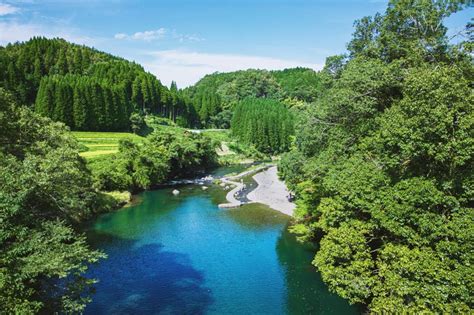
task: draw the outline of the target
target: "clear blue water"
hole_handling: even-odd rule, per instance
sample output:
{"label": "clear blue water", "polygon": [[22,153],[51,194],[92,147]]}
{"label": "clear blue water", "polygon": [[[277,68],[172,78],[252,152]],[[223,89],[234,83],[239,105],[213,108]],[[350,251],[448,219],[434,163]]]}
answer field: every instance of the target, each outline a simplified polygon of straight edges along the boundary
{"label": "clear blue water", "polygon": [[135,205],[101,216],[93,222],[87,232],[88,238],[92,245],[108,253],[108,258],[91,267],[89,275],[99,279],[92,302],[86,309],[86,314],[357,314],[358,310],[339,297],[330,293],[311,263],[314,253],[314,248],[297,243],[294,236],[287,232],[288,217],[261,205],[249,205],[235,209],[219,209],[216,205],[224,199],[221,189],[214,187],[204,192],[199,186],[182,186],[180,196],[173,196],[170,188],[145,192],[140,195],[140,202]]}

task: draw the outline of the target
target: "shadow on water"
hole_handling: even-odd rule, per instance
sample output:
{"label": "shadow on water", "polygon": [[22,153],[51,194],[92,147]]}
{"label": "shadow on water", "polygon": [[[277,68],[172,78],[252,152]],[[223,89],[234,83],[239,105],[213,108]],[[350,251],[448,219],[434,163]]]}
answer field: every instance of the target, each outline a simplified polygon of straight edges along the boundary
{"label": "shadow on water", "polygon": [[141,193],[141,203],[121,210],[103,215],[93,221],[85,231],[91,245],[107,253],[109,259],[101,260],[99,264],[91,266],[87,276],[99,279],[92,302],[85,310],[86,314],[354,314],[359,312],[337,296],[330,293],[311,263],[316,250],[298,243],[293,235],[287,232],[288,217],[263,205],[251,204],[234,209],[221,209],[217,207],[218,201],[225,197],[225,193],[220,187],[212,186],[204,190],[199,186],[184,185],[178,188],[181,193],[176,196],[172,194],[173,187]]}
{"label": "shadow on water", "polygon": [[323,282],[320,275],[311,263],[316,252],[316,247],[309,243],[302,244],[297,241],[296,237],[285,228],[282,232],[277,242],[276,249],[279,262],[283,267],[287,285],[287,298],[286,307],[288,314],[361,314],[361,309],[357,306],[351,306],[343,299],[337,295],[328,291],[327,285]]}
{"label": "shadow on water", "polygon": [[266,228],[278,228],[287,224],[289,217],[262,204],[255,203],[246,205],[236,208],[229,208],[222,212],[224,216],[230,219],[241,227],[247,230],[253,230],[260,231]]}
{"label": "shadow on water", "polygon": [[103,233],[89,233],[89,238],[107,248],[108,259],[104,260],[99,264],[91,266],[88,273],[89,277],[101,279],[96,285],[96,293],[92,296],[93,302],[85,309],[85,314],[203,314],[213,302],[211,290],[204,286],[204,275],[193,267],[187,255],[164,250],[162,244],[149,244],[137,247],[133,241],[119,238]]}

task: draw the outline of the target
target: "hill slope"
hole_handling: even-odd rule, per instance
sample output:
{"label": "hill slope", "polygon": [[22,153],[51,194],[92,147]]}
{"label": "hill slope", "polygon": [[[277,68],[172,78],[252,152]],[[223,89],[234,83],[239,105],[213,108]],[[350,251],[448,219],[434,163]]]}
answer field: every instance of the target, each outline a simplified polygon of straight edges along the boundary
{"label": "hill slope", "polygon": [[183,92],[189,100],[194,106],[197,114],[202,124],[206,126],[221,128],[228,128],[234,107],[237,103],[246,98],[269,98],[284,101],[289,104],[293,102],[313,102],[318,96],[320,88],[320,74],[311,69],[303,68],[294,68],[276,71],[258,70],[252,69],[226,73],[216,73],[207,75],[193,86],[185,89]]}
{"label": "hill slope", "polygon": [[12,44],[0,48],[0,86],[11,92],[19,103],[34,106],[37,112],[54,120],[63,122],[75,130],[125,131],[130,129],[129,117],[132,112],[151,113],[166,117],[185,125],[193,120],[193,107],[184,102],[175,85],[168,89],[154,76],[143,69],[140,65],[91,48],[70,43],[62,39],[49,39],[38,37],[25,42]]}

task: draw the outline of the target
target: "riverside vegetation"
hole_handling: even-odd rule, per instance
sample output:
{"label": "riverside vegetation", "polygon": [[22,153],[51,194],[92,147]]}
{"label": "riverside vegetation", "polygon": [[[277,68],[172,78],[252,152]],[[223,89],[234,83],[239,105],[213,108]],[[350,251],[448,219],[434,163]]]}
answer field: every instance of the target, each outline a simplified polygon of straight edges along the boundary
{"label": "riverside vegetation", "polygon": [[105,256],[101,253],[90,249],[82,235],[77,232],[78,223],[96,214],[116,207],[116,194],[104,193],[108,191],[145,189],[178,176],[184,176],[195,170],[211,166],[215,162],[216,154],[209,138],[181,130],[156,132],[138,142],[128,139],[119,140],[117,153],[87,162],[79,154],[80,146],[64,125],[39,116],[28,109],[16,105],[11,95],[0,89],[0,177],[1,253],[0,308],[8,312],[18,313],[53,312],[60,310],[67,312],[81,312],[90,298],[85,294],[95,281],[82,276],[88,265]]}
{"label": "riverside vegetation", "polygon": [[456,45],[449,44],[442,20],[463,7],[460,1],[391,1],[386,12],[357,21],[353,38],[348,46],[349,55],[330,58],[321,74],[325,85],[320,98],[301,115],[296,134],[296,146],[282,157],[280,167],[283,178],[299,196],[296,216],[298,224],[292,228],[302,239],[317,241],[320,245],[313,262],[330,288],[353,303],[363,303],[374,313],[398,312],[411,313],[472,313],[474,226],[474,115],[472,47],[472,24],[468,25],[467,31],[470,37]]}
{"label": "riverside vegetation", "polygon": [[[61,39],[36,38],[0,48],[0,309],[8,313],[82,312],[88,302],[95,280],[84,276],[87,266],[106,257],[102,252],[91,249],[80,231],[79,223],[101,212],[113,210],[121,201],[117,191],[137,192],[180,177],[186,177],[224,162],[234,161],[226,151],[234,151],[238,157],[262,158],[280,154],[279,173],[297,197],[295,221],[291,229],[301,241],[318,243],[313,263],[330,289],[352,303],[364,305],[369,312],[434,312],[463,313],[472,311],[472,288],[474,196],[474,121],[472,84],[474,77],[472,59],[473,23],[467,23],[463,39],[452,45],[442,20],[469,5],[468,1],[391,0],[385,13],[357,20],[347,55],[329,57],[322,72],[299,68],[280,71],[250,70],[207,75],[194,86],[181,90],[174,83],[168,88],[139,65],[94,49],[69,43]],[[231,130],[194,132],[184,128],[226,128]]]}

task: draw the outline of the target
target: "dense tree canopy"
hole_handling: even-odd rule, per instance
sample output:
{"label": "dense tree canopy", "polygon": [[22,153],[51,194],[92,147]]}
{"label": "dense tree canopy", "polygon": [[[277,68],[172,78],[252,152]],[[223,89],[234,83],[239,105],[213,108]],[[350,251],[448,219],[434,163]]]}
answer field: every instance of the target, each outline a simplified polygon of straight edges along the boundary
{"label": "dense tree canopy", "polygon": [[206,76],[193,86],[188,88],[183,91],[189,100],[194,106],[196,111],[203,126],[222,128],[228,128],[231,114],[238,103],[247,98],[267,98],[279,100],[291,104],[297,102],[312,102],[317,98],[320,87],[320,79],[318,73],[313,70],[305,68],[295,68],[276,71],[256,70],[252,69],[227,73],[216,73]]}
{"label": "dense tree canopy", "polygon": [[467,44],[449,45],[442,19],[462,7],[462,1],[392,0],[385,13],[356,21],[356,31],[349,45],[350,57],[332,57],[321,74],[323,86],[322,97],[302,115],[296,133],[296,148],[284,156],[280,164],[281,174],[298,195],[297,224],[292,228],[304,239],[321,240],[314,262],[331,289],[351,302],[367,304],[371,312],[410,312],[469,313],[472,309],[472,271],[474,243],[473,235],[474,203],[474,113],[472,52]]}
{"label": "dense tree canopy", "polygon": [[276,82],[280,85],[282,92],[282,97],[285,99],[294,99],[310,103],[316,100],[319,94],[321,87],[321,79],[318,73],[311,69],[305,68],[292,68],[279,71],[271,71],[271,75],[275,78]]}
{"label": "dense tree canopy", "polygon": [[136,143],[129,140],[124,140],[119,143],[119,153],[89,163],[90,168],[92,169],[95,187],[102,190],[128,190],[135,191],[152,187],[178,177],[192,176],[197,171],[206,169],[216,165],[217,159],[214,145],[211,139],[200,134],[191,133],[178,128],[155,129],[142,143]]}
{"label": "dense tree canopy", "polygon": [[129,118],[132,112],[138,112],[144,114],[153,114],[168,118],[178,122],[182,125],[194,125],[197,118],[193,107],[179,92],[175,84],[169,89],[162,85],[154,76],[147,72],[139,65],[84,46],[75,45],[60,39],[33,38],[27,42],[12,44],[0,48],[0,86],[10,91],[20,104],[35,105],[37,112],[54,120],[63,122],[75,130],[99,130],[103,131],[130,130]]}
{"label": "dense tree canopy", "polygon": [[85,46],[81,46],[69,43],[61,39],[49,39],[38,37],[22,43],[9,44],[5,47],[0,47],[0,85],[11,93],[18,103],[36,107],[37,112],[54,120],[63,122],[75,130],[120,131],[127,131],[131,129],[130,117],[132,113],[152,114],[168,118],[182,126],[228,128],[235,104],[248,97],[277,99],[291,105],[302,102],[311,103],[317,98],[321,84],[319,75],[314,70],[303,68],[288,69],[281,71],[249,70],[207,75],[194,86],[188,88],[183,91],[179,90],[174,82],[169,89],[139,65]]}
{"label": "dense tree canopy", "polygon": [[62,123],[54,122],[14,103],[12,96],[0,88],[0,308],[2,312],[19,314],[64,312],[69,313],[80,313],[90,299],[88,294],[94,281],[83,276],[88,264],[95,262],[104,255],[89,248],[84,237],[78,234],[72,227],[102,210],[104,194],[97,190],[128,190],[135,191],[149,188],[173,178],[193,175],[196,171],[213,166],[216,161],[216,153],[212,141],[203,135],[191,133],[179,128],[158,129],[140,143],[125,140],[120,143],[119,153],[98,161],[86,163],[78,154],[80,147]]}
{"label": "dense tree canopy", "polygon": [[245,144],[254,145],[257,150],[264,153],[271,153],[271,154],[284,152],[288,150],[290,146],[290,136],[293,135],[294,128],[293,123],[293,116],[286,106],[274,100],[267,99],[247,98],[237,104],[231,123],[232,134]]}
{"label": "dense tree canopy", "polygon": [[78,156],[77,142],[68,135],[63,125],[33,114],[29,109],[17,107],[11,97],[0,87],[0,281],[0,309],[5,313],[27,314],[41,312],[50,313],[54,311],[77,312],[81,311],[88,300],[86,289],[94,282],[81,276],[88,264],[96,261],[103,255],[98,252],[90,250],[83,236],[79,235],[71,228],[71,224],[89,216],[98,208],[96,202],[97,193],[92,187],[92,179],[83,159]]}

